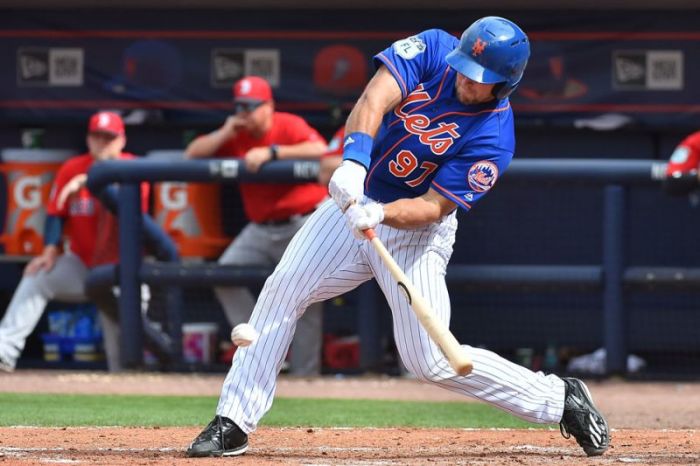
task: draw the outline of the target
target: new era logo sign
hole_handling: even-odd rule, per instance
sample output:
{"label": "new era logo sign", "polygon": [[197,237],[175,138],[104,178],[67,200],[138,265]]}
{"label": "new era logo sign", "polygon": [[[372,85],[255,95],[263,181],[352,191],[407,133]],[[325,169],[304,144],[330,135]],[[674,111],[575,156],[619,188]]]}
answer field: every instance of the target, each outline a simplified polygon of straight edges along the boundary
{"label": "new era logo sign", "polygon": [[243,77],[245,73],[244,60],[244,51],[233,49],[213,49],[211,57],[211,82],[214,87],[230,87],[236,81]]}
{"label": "new era logo sign", "polygon": [[682,51],[676,50],[618,50],[613,53],[612,61],[613,79],[613,88],[620,90],[682,90],[684,86],[684,56]]}
{"label": "new era logo sign", "polygon": [[276,49],[212,49],[211,54],[211,86],[219,88],[229,87],[245,75],[253,75],[265,78],[273,88],[278,87],[280,82],[280,52]]}
{"label": "new era logo sign", "polygon": [[49,68],[48,49],[20,49],[17,55],[17,75],[18,83],[26,85],[35,83],[37,84],[48,83]]}
{"label": "new era logo sign", "polygon": [[642,85],[645,83],[646,71],[646,58],[645,54],[639,54],[637,55],[625,55],[617,57],[614,63],[615,80],[618,85]]}
{"label": "new era logo sign", "polygon": [[45,86],[49,87],[82,86],[84,73],[83,49],[79,48],[19,48],[17,52],[17,82],[19,86]]}

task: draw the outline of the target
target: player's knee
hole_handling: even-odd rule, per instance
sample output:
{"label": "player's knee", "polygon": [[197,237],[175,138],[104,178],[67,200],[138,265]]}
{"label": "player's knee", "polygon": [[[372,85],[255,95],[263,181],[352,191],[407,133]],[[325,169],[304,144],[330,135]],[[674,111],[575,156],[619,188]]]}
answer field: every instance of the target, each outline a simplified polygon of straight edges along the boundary
{"label": "player's knee", "polygon": [[44,295],[51,295],[55,293],[55,283],[53,282],[45,271],[40,271],[34,274],[23,276],[20,285],[25,291],[35,292]]}
{"label": "player's knee", "polygon": [[276,294],[283,293],[286,302],[296,299],[298,301],[297,304],[308,301],[308,293],[306,289],[307,284],[302,280],[300,280],[301,275],[296,271],[278,267],[274,271],[267,279],[260,296],[272,293]]}
{"label": "player's knee", "polygon": [[407,369],[420,381],[428,383],[433,383],[441,381],[445,379],[445,375],[438,365],[435,361],[422,360],[419,364],[407,365]]}

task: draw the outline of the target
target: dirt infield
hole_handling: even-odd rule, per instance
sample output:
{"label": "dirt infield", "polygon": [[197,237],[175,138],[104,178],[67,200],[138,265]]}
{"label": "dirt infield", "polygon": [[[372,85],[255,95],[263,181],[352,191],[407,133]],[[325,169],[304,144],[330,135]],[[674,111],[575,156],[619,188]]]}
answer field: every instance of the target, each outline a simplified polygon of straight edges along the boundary
{"label": "dirt infield", "polygon": [[[250,439],[250,451],[243,457],[225,459],[189,459],[184,456],[184,449],[201,427],[175,428],[47,428],[15,427],[0,429],[0,464],[108,464],[112,465],[219,464],[223,461],[243,465],[287,464],[298,465],[484,465],[596,464],[625,463],[652,465],[671,464],[700,464],[700,384],[603,382],[589,384],[594,397],[613,428],[611,449],[601,458],[587,459],[573,440],[564,440],[556,428],[548,430],[392,429],[358,429],[260,428]],[[0,391],[13,392],[72,393],[135,393],[185,395],[217,395],[224,375],[189,375],[80,373],[20,371],[14,374],[0,375]],[[288,397],[309,396],[333,398],[351,397],[388,399],[457,400],[457,396],[407,379],[385,378],[341,378],[301,379],[281,378],[277,394]]]}
{"label": "dirt infield", "polygon": [[251,439],[251,447],[247,454],[239,458],[191,459],[185,457],[183,448],[199,431],[195,428],[169,428],[153,429],[131,428],[76,428],[56,429],[34,428],[11,428],[2,430],[0,461],[15,464],[38,464],[171,465],[236,464],[250,466],[287,464],[292,465],[379,465],[384,466],[407,465],[539,465],[545,464],[578,465],[592,465],[629,463],[646,465],[691,464],[700,462],[700,440],[697,431],[663,431],[623,430],[614,432],[613,447],[604,457],[587,459],[575,444],[562,438],[558,431],[422,429],[283,429],[261,428]]}

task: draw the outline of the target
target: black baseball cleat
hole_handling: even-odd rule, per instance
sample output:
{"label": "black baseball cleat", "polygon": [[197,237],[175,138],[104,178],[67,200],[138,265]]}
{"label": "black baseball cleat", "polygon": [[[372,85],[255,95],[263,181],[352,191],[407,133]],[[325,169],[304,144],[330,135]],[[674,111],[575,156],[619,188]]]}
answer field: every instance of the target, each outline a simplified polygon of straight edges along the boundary
{"label": "black baseball cleat", "polygon": [[600,456],[608,449],[610,440],[608,425],[602,415],[595,406],[589,391],[585,384],[581,380],[574,378],[562,378],[565,384],[565,402],[564,411],[560,425],[560,430],[563,436],[568,439],[573,435],[577,442],[588,456]]}
{"label": "black baseball cleat", "polygon": [[194,440],[187,450],[187,456],[191,457],[230,456],[241,455],[245,453],[248,447],[248,436],[231,420],[222,416],[217,415],[207,426]]}

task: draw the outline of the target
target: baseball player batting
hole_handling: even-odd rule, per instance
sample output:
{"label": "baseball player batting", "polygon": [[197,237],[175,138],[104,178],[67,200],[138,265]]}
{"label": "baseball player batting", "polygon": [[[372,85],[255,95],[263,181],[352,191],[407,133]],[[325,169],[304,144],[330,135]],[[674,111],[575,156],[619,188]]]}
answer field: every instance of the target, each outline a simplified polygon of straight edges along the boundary
{"label": "baseball player batting", "polygon": [[248,436],[272,405],[277,374],[293,335],[296,321],[310,304],[340,295],[375,277],[392,310],[394,337],[403,363],[419,380],[483,401],[532,423],[559,424],[564,437],[574,436],[587,455],[601,455],[609,446],[608,424],[594,405],[587,387],[579,380],[535,373],[484,349],[461,345],[474,366],[469,375],[458,375],[418,320],[407,299],[363,232],[371,228],[444,326],[450,325],[450,301],[444,277],[457,231],[456,209],[467,211],[490,190],[508,166],[514,153],[514,126],[509,97],[522,79],[530,51],[528,38],[515,23],[497,16],[478,20],[465,30],[460,40],[441,30],[430,30],[396,42],[373,58],[377,69],[346,122],[343,161],[331,177],[329,188],[332,198],[315,212],[293,239],[278,266],[266,283],[249,322],[261,333],[255,343],[236,352],[231,368],[225,380],[214,419],[189,446],[188,456],[239,455],[248,449]]}

